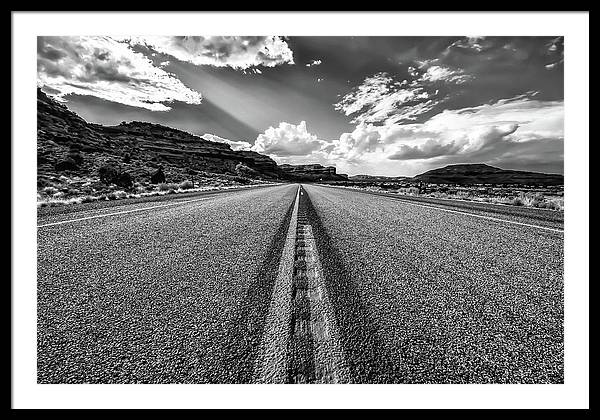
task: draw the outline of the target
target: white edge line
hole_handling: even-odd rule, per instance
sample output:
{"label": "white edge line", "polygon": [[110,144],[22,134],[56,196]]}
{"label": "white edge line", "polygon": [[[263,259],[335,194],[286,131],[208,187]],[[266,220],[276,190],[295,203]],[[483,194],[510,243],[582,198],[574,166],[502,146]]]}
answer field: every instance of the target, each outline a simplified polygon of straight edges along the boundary
{"label": "white edge line", "polygon": [[196,199],[182,201],[178,201],[174,203],[169,203],[161,205],[146,207],[139,209],[134,209],[125,211],[117,212],[110,213],[86,217],[55,222],[45,224],[37,225],[37,228],[59,225],[69,223],[80,221],[111,216],[130,213],[148,210],[159,208],[167,207],[171,206],[204,200],[210,197],[204,197]]}
{"label": "white edge line", "polygon": [[[209,198],[209,196],[191,200],[179,201],[175,203],[170,203],[162,205],[147,207],[140,209],[135,209],[126,211],[109,213],[105,214],[74,219],[38,225],[37,224],[37,228],[58,225],[73,222],[80,221],[97,218],[105,217],[115,215],[124,214],[151,209],[166,207],[179,204],[182,204],[199,201]],[[258,185],[256,186],[240,188],[238,189],[240,190],[250,189],[258,187],[268,187],[271,185]],[[206,192],[223,191],[228,191],[226,190],[210,190]],[[278,185],[283,185],[281,184],[275,184]]]}
{"label": "white edge line", "polygon": [[[393,196],[385,194],[376,194],[374,195],[385,197],[392,198],[403,202],[409,204],[413,205],[452,213],[468,215],[474,217],[490,220],[518,225],[535,228],[546,230],[559,233],[564,233],[564,230],[530,224],[492,217],[475,214],[473,213],[447,209],[431,205],[426,205],[403,199],[401,197]],[[348,188],[348,189],[368,194],[368,192]],[[332,188],[339,188],[337,187],[329,187]]]}
{"label": "white edge line", "polygon": [[402,202],[412,205],[443,211],[451,213],[462,214],[484,219],[502,222],[518,225],[535,228],[551,231],[559,233],[564,233],[564,230],[547,227],[536,225],[513,221],[505,219],[498,218],[487,216],[480,215],[472,213],[459,211],[455,210],[446,209],[434,206],[426,205],[421,204],[412,202],[408,200],[402,200]]}
{"label": "white edge line", "polygon": [[[514,209],[519,207],[513,205],[502,203],[497,203],[482,201],[464,199],[454,198],[434,197],[425,196],[422,198],[427,198],[452,202],[468,203],[475,204],[479,204],[485,206],[500,206]],[[356,188],[340,186],[331,186],[324,184],[317,184],[331,188],[347,189],[355,191],[370,193],[377,193],[377,195],[387,196],[395,198],[400,198],[408,196],[410,197],[412,195],[403,194],[399,194],[389,193],[381,191],[377,191],[361,190],[360,188]],[[536,211],[553,212],[557,211],[548,208],[530,207]],[[529,207],[521,207],[524,208],[531,208]]]}

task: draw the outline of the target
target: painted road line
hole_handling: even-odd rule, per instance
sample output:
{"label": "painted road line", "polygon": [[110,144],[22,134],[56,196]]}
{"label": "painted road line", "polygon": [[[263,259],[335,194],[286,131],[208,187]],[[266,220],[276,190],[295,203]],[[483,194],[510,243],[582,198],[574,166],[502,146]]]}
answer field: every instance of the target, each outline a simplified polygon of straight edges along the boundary
{"label": "painted road line", "polygon": [[300,191],[295,241],[295,248],[291,296],[287,299],[291,301],[291,314],[287,358],[287,383],[350,383],[350,372],[346,364],[331,305],[328,298],[317,248],[307,213],[306,194],[302,188]]}
{"label": "painted road line", "polygon": [[[400,196],[396,196],[382,193],[375,194],[365,191],[355,189],[340,187],[336,187],[324,186],[328,188],[351,190],[362,193],[370,194],[383,197],[388,197],[412,205],[444,211],[451,213],[456,213],[489,220],[508,223],[518,225],[540,229],[560,233],[564,233],[564,229],[558,229],[542,226],[513,221],[505,219],[480,215],[470,212],[446,209],[433,205],[428,205],[416,203],[413,201],[404,199]],[[445,199],[449,201],[455,201],[468,202],[465,200],[459,200]],[[490,204],[491,205],[497,205],[495,204]]]}
{"label": "painted road line", "polygon": [[131,213],[149,210],[160,208],[168,207],[176,205],[183,204],[205,200],[210,197],[203,197],[203,198],[181,201],[176,201],[178,202],[154,206],[118,212],[108,213],[104,214],[73,219],[37,225],[37,228],[47,227],[52,226],[81,221],[112,216]]}
{"label": "painted road line", "polygon": [[399,199],[404,203],[421,207],[429,208],[441,211],[452,213],[461,214],[483,219],[501,222],[545,230],[560,233],[564,233],[564,230],[547,227],[536,225],[513,221],[505,219],[486,216],[476,214],[468,212],[446,209],[435,206],[419,204],[407,200],[403,200]]}
{"label": "painted road line", "polygon": [[331,305],[328,298],[315,240],[306,214],[305,193],[301,187],[298,190],[275,285],[255,368],[255,383],[350,383],[350,371],[345,360]]}
{"label": "painted road line", "polygon": [[294,207],[287,233],[281,259],[268,313],[264,331],[259,350],[259,355],[256,362],[254,383],[287,383],[287,350],[289,338],[289,331],[291,320],[291,298],[297,222],[300,188],[299,186],[296,196]]}
{"label": "painted road line", "polygon": [[[452,203],[460,203],[493,207],[493,206],[504,207],[507,209],[512,209],[519,208],[513,205],[502,203],[496,203],[455,198],[433,197],[428,197],[436,200],[445,201]],[[409,197],[410,195],[390,193],[381,191],[366,191],[358,188],[344,187],[335,186],[337,187],[328,186],[323,184],[318,185],[330,188],[343,189],[371,194],[375,195],[400,199],[405,199],[410,201],[404,197]],[[549,212],[554,212],[555,210],[544,208],[533,207],[536,211]]]}
{"label": "painted road line", "polygon": [[341,344],[341,340],[335,324],[335,320],[331,304],[328,297],[324,282],[324,277],[311,226],[307,224],[304,228],[304,252],[309,288],[312,340],[314,348],[314,365],[315,369],[314,378],[314,383],[350,383],[350,371],[346,363]]}

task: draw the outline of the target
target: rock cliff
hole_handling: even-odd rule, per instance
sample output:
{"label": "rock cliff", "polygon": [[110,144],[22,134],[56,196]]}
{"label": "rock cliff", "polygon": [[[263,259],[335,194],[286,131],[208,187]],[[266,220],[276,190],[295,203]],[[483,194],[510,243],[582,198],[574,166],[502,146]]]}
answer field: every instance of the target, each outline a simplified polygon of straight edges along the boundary
{"label": "rock cliff", "polygon": [[66,172],[80,176],[93,176],[104,163],[117,162],[136,177],[148,178],[159,167],[164,167],[168,179],[170,175],[180,177],[191,171],[236,175],[240,165],[251,169],[251,173],[259,177],[269,179],[278,179],[281,173],[276,164],[270,157],[251,151],[233,151],[228,144],[209,141],[201,137],[179,130],[161,125],[143,122],[124,122],[116,126],[105,126],[89,123],[38,89],[37,99],[38,131],[38,174],[48,174]]}
{"label": "rock cliff", "polygon": [[319,164],[291,165],[287,164],[278,165],[281,171],[283,171],[285,177],[292,180],[321,181],[327,181],[346,180],[349,178],[344,174],[337,174],[335,166],[323,166]]}

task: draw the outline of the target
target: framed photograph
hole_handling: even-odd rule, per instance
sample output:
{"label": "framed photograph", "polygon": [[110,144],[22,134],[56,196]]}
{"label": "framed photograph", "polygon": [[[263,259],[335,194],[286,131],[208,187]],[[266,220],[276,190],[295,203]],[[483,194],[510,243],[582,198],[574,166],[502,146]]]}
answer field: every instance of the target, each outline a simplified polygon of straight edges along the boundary
{"label": "framed photograph", "polygon": [[280,13],[73,13],[13,13],[12,137],[13,155],[13,406],[22,408],[588,408],[589,13]]}

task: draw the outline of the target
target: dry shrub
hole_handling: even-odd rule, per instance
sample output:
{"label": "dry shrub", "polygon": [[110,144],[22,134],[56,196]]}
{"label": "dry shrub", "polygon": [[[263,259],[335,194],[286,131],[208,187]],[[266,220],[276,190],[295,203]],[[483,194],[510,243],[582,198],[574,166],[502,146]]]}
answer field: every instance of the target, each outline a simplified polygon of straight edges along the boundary
{"label": "dry shrub", "polygon": [[192,181],[188,180],[184,180],[186,181],[181,182],[178,187],[182,190],[185,190],[194,188]]}
{"label": "dry shrub", "polygon": [[175,191],[178,187],[178,185],[173,183],[162,183],[158,184],[158,190],[161,191]]}

